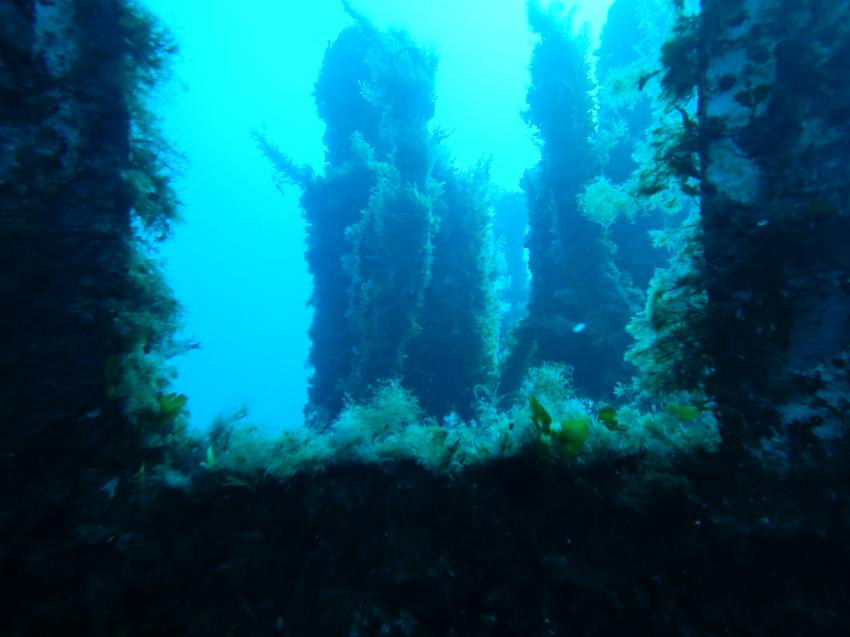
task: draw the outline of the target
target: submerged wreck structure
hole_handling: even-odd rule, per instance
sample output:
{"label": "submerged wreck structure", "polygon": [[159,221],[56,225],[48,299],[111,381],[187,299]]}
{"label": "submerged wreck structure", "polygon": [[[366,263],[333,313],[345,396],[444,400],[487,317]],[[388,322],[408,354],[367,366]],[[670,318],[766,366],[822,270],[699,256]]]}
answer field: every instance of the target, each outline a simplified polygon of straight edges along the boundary
{"label": "submerged wreck structure", "polygon": [[[310,231],[306,257],[315,279],[310,428],[271,444],[221,427],[204,442],[184,432],[186,398],[168,391],[178,309],[156,262],[157,240],[167,235],[176,210],[166,151],[142,97],[165,70],[172,43],[153,18],[126,0],[23,0],[0,4],[0,127],[0,280],[9,311],[2,316],[0,564],[9,584],[0,598],[0,632],[5,635],[778,635],[846,635],[850,629],[850,360],[850,307],[848,131],[850,124],[850,3],[821,0],[702,0],[698,11],[677,10],[673,31],[636,87],[655,92],[668,117],[648,127],[652,162],[638,168],[645,194],[672,187],[691,199],[692,215],[670,237],[670,263],[654,272],[643,309],[628,325],[636,340],[626,357],[637,371],[622,403],[605,406],[568,393],[557,367],[532,369],[517,409],[478,411],[475,426],[439,421],[429,414],[472,411],[473,386],[495,386],[497,366],[486,172],[457,170],[427,124],[432,114],[434,58],[400,31],[381,31],[350,8],[353,22],[328,49],[315,95],[328,130],[323,174],[300,167],[266,140],[259,141],[283,178],[298,183]],[[553,254],[535,246],[581,191],[573,181],[560,194],[556,146],[528,176],[533,286],[527,325],[535,325],[535,304],[573,299],[541,288],[541,268]],[[553,15],[532,7],[533,29],[566,45]],[[588,88],[584,70],[570,77],[578,100]]]}

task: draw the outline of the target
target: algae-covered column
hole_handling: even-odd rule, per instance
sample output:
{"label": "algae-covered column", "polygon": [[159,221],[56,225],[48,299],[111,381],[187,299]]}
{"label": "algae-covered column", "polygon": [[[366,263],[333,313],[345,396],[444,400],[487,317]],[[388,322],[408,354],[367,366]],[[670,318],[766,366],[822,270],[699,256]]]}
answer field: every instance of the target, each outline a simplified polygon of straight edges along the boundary
{"label": "algae-covered column", "polygon": [[850,3],[821,0],[774,0],[763,2],[736,0],[703,0],[701,16],[683,19],[676,42],[666,50],[683,54],[669,57],[667,73],[682,89],[695,88],[698,96],[699,135],[698,140],[704,256],[704,283],[708,296],[704,350],[711,364],[707,387],[718,403],[726,446],[737,447],[770,436],[789,436],[804,447],[816,434],[835,435],[830,429],[847,412],[835,395],[847,389],[847,358],[850,341],[850,252],[846,247],[850,232],[850,94],[846,63],[850,52]]}
{"label": "algae-covered column", "polygon": [[[380,32],[361,16],[358,21],[338,38],[332,49],[342,49],[344,57],[326,57],[316,96],[327,112],[328,130],[338,129],[349,151],[350,167],[366,166],[368,179],[353,188],[365,195],[360,205],[346,211],[354,217],[335,228],[326,228],[333,233],[344,232],[343,250],[336,259],[347,284],[331,293],[346,296],[333,321],[344,321],[351,341],[348,369],[335,369],[337,400],[346,395],[356,400],[364,398],[374,382],[401,377],[407,344],[414,335],[431,269],[434,186],[429,177],[432,161],[427,124],[434,112],[433,84],[436,61],[432,53],[415,45],[403,31]],[[328,77],[338,77],[345,81],[346,93],[328,82]],[[338,409],[331,408],[326,415],[334,416]]]}
{"label": "algae-covered column", "polygon": [[415,392],[426,411],[438,417],[454,411],[464,418],[474,418],[477,399],[495,388],[499,339],[498,299],[496,295],[497,254],[491,219],[488,164],[481,164],[471,171],[460,171],[452,166],[445,152],[440,152],[432,170],[432,178],[440,192],[433,205],[437,226],[432,238],[433,250],[429,285],[425,291],[424,303],[417,319],[420,329],[409,345],[404,370],[404,383]]}
{"label": "algae-covered column", "polygon": [[467,174],[455,168],[428,125],[434,113],[436,56],[399,30],[382,31],[344,2],[345,9],[354,20],[327,49],[315,92],[319,114],[325,123],[326,162],[322,175],[297,165],[260,135],[260,147],[275,165],[281,177],[303,188],[301,203],[308,226],[307,262],[314,281],[310,362],[312,369],[306,413],[308,422],[321,429],[340,413],[347,399],[364,401],[381,382],[401,380],[431,414],[443,415],[454,409],[470,414],[476,386],[491,382],[495,363],[496,302],[491,290],[492,252],[486,165]]}
{"label": "algae-covered column", "polygon": [[283,179],[302,187],[301,204],[307,224],[307,263],[313,279],[310,365],[312,369],[305,413],[309,424],[323,428],[340,412],[347,397],[357,400],[365,396],[372,382],[401,377],[405,346],[417,330],[415,321],[429,277],[433,227],[430,140],[427,124],[434,111],[433,80],[435,60],[432,54],[416,46],[404,31],[383,32],[345,3],[354,24],[345,29],[327,49],[314,91],[318,112],[325,124],[325,166],[321,175],[298,165],[260,136],[259,143]]}
{"label": "algae-covered column", "polygon": [[611,258],[636,289],[646,290],[656,268],[664,265],[664,252],[654,247],[651,233],[668,226],[680,209],[678,201],[651,202],[637,196],[639,189],[639,163],[635,160],[646,154],[646,140],[659,104],[651,89],[640,85],[657,65],[658,51],[675,13],[667,0],[615,0],[610,7],[604,27],[601,32],[595,71],[598,82],[598,130],[596,134],[596,144],[605,163],[602,175],[590,182],[580,200],[584,214],[606,225],[606,236],[617,249]]}
{"label": "algae-covered column", "polygon": [[572,15],[562,16],[558,4],[545,11],[538,2],[529,2],[530,27],[538,36],[531,63],[531,85],[527,98],[526,121],[537,130],[542,158],[537,166],[527,172],[522,183],[529,205],[529,231],[527,242],[532,280],[528,316],[516,334],[517,342],[501,383],[507,391],[514,385],[525,361],[559,361],[573,366],[577,386],[597,394],[609,391],[625,371],[622,359],[628,339],[624,328],[633,309],[621,277],[612,260],[610,243],[603,241],[604,228],[579,212],[578,197],[589,180],[600,172],[602,166],[591,140],[595,132],[593,85],[589,75],[589,38],[585,32],[574,33]]}
{"label": "algae-covered column", "polygon": [[[165,144],[158,138],[144,104],[145,94],[162,74],[173,45],[151,18],[134,4],[119,0],[59,1],[55,2],[5,2],[2,9],[0,95],[3,144],[0,153],[0,293],[2,299],[0,365],[0,426],[7,456],[22,459],[27,446],[65,447],[70,458],[74,445],[93,446],[107,435],[103,423],[152,405],[162,380],[161,355],[175,327],[176,304],[164,283],[155,257],[155,242],[167,236],[176,206],[164,160]],[[127,435],[124,427],[112,426],[114,435]]]}

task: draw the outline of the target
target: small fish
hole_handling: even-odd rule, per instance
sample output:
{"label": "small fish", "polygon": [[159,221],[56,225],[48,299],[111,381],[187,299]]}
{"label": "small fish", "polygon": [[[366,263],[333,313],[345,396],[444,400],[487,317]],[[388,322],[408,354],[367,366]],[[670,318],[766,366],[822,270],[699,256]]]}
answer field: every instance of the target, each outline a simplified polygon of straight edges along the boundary
{"label": "small fish", "polygon": [[573,332],[577,334],[582,332],[586,329],[587,325],[583,322],[578,322],[572,329]]}

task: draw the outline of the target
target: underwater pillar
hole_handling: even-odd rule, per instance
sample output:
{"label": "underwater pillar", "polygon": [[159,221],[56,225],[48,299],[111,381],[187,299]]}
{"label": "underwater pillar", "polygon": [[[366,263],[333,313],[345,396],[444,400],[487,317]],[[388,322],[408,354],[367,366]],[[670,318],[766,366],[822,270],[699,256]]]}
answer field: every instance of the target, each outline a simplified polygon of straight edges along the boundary
{"label": "underwater pillar", "polygon": [[719,406],[726,446],[738,447],[772,435],[795,433],[806,436],[829,419],[826,392],[840,384],[850,345],[850,204],[850,145],[850,79],[846,60],[850,59],[850,6],[847,2],[784,0],[762,1],[703,0],[698,29],[698,51],[694,51],[698,75],[699,156],[701,167],[701,205],[706,288],[708,299],[704,348],[711,366],[707,387]]}
{"label": "underwater pillar", "polygon": [[638,310],[614,261],[612,245],[604,239],[604,228],[581,213],[577,199],[587,183],[603,170],[592,141],[595,132],[593,90],[588,61],[590,42],[587,32],[574,33],[572,13],[562,14],[563,7],[556,3],[545,9],[536,2],[529,3],[529,25],[538,38],[530,65],[531,80],[524,117],[541,141],[541,160],[525,173],[521,183],[527,199],[529,228],[525,244],[528,249],[531,280],[528,314],[515,331],[513,348],[503,367],[500,393],[508,394],[517,388],[527,367],[547,360],[572,365],[576,387],[596,397],[611,392],[616,381],[627,376],[623,356],[629,341],[625,328],[631,314]]}
{"label": "underwater pillar", "polygon": [[[119,416],[126,405],[126,356],[137,349],[149,352],[153,371],[156,349],[170,336],[177,309],[148,250],[138,238],[137,228],[162,237],[167,233],[176,205],[159,153],[161,141],[150,126],[142,98],[163,72],[171,44],[150,15],[122,0],[95,0],[88,2],[4,2],[1,38],[3,69],[0,78],[0,118],[3,122],[3,147],[0,151],[0,283],[5,308],[0,319],[3,346],[0,355],[0,413],[6,450],[19,449],[28,444],[72,444],[78,434],[93,445],[95,432],[109,414]],[[54,433],[60,423],[63,443]]]}
{"label": "underwater pillar", "polygon": [[478,386],[492,384],[498,341],[497,301],[492,291],[496,260],[490,215],[488,167],[484,164],[467,173],[454,167],[438,132],[429,127],[434,113],[436,56],[400,30],[382,31],[345,3],[352,22],[326,50],[315,92],[318,113],[325,123],[325,167],[321,175],[296,164],[259,135],[258,142],[282,179],[302,187],[301,203],[307,223],[307,262],[314,281],[310,363],[312,371],[305,415],[310,426],[321,429],[330,425],[349,401],[367,402],[383,382],[400,381],[431,415],[443,416],[454,410],[470,417]]}

